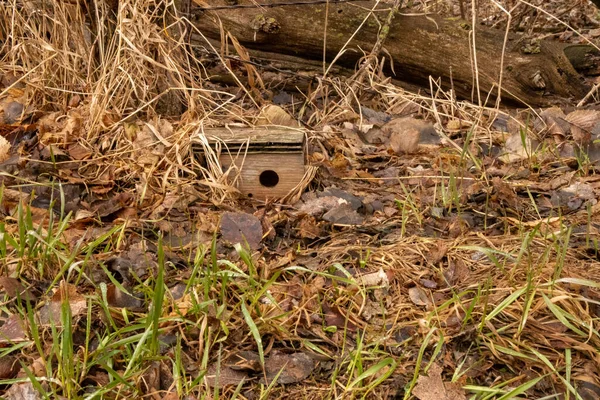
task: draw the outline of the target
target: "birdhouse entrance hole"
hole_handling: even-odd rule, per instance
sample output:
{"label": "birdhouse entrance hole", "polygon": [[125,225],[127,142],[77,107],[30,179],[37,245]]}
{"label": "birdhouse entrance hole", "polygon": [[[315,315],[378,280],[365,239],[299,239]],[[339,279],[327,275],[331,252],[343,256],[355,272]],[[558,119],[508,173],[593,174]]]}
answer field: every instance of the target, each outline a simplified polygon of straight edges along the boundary
{"label": "birdhouse entrance hole", "polygon": [[269,188],[274,187],[279,183],[279,176],[275,171],[271,170],[266,170],[261,173],[259,177],[259,181],[262,186],[269,187]]}
{"label": "birdhouse entrance hole", "polygon": [[216,151],[220,164],[224,171],[235,164],[238,174],[232,179],[239,191],[249,197],[264,199],[283,198],[302,181],[305,171],[305,133],[301,130],[276,127],[258,127],[254,128],[215,128],[203,130],[204,140],[194,140],[193,147],[196,151],[203,152],[206,145]]}

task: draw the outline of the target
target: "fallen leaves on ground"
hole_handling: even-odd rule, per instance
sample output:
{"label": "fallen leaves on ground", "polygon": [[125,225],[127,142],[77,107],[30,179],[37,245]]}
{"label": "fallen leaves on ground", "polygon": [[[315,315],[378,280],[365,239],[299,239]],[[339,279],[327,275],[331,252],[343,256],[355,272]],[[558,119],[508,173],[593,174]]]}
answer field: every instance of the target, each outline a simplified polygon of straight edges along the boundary
{"label": "fallen leaves on ground", "polygon": [[433,363],[426,374],[419,376],[415,387],[411,392],[420,400],[458,400],[467,399],[465,393],[460,384],[448,382],[444,382],[441,376],[442,369],[438,364]]}

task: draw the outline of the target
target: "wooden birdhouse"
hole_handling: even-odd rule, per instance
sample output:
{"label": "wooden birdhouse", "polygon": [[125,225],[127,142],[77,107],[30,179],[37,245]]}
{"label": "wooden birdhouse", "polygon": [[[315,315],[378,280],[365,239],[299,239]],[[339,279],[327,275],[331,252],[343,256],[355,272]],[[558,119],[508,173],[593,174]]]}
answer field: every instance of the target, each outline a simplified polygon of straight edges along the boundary
{"label": "wooden birdhouse", "polygon": [[210,148],[216,152],[223,171],[227,170],[234,165],[239,172],[233,182],[240,192],[252,198],[264,199],[284,197],[301,183],[305,174],[305,133],[299,130],[279,127],[258,127],[254,128],[219,128],[205,129],[204,134]]}

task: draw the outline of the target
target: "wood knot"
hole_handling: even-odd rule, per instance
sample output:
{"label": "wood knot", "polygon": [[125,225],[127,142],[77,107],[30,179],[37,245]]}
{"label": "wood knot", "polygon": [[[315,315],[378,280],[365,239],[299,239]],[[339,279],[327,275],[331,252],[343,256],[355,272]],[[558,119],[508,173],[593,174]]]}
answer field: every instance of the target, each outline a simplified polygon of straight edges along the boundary
{"label": "wood knot", "polygon": [[274,17],[268,17],[268,18],[261,14],[261,15],[256,15],[251,24],[252,29],[258,32],[258,31],[266,33],[271,34],[277,33],[280,29],[280,25]]}
{"label": "wood knot", "polygon": [[531,78],[531,82],[532,82],[534,88],[542,90],[546,88],[546,84],[544,79],[542,76],[540,71],[536,71]]}

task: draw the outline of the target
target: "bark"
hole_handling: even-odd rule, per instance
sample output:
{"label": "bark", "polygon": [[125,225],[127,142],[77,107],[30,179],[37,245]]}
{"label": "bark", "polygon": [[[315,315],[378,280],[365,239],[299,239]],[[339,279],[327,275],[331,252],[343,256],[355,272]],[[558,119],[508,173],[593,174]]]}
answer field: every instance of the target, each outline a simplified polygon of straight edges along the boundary
{"label": "bark", "polygon": [[[259,51],[261,56],[285,64],[286,57],[292,56],[310,61],[322,61],[324,46],[326,62],[330,62],[344,50],[336,62],[339,66],[354,69],[362,57],[372,49],[380,33],[381,24],[390,8],[380,7],[373,11],[375,3],[371,1],[358,1],[350,3],[343,3],[290,5],[258,8],[233,8],[217,10],[204,10],[190,2],[184,5],[193,24],[206,37],[213,40],[222,40],[222,29],[229,32],[247,49]],[[442,86],[447,89],[453,87],[459,97],[477,102],[477,96],[474,91],[475,75],[472,67],[471,42],[472,27],[464,21],[429,15],[410,16],[397,14],[390,28],[382,54],[386,54],[385,72],[397,80],[429,89],[429,77],[441,80]],[[503,67],[502,88],[502,100],[513,104],[539,106],[571,102],[585,95],[586,88],[578,74],[565,56],[562,45],[547,41],[533,43],[511,34],[506,45]],[[504,35],[503,31],[477,26],[475,30],[480,93],[482,99],[492,106],[498,90]],[[190,35],[191,44],[204,45],[204,39],[199,35]],[[232,4],[224,0],[210,1],[210,7]],[[286,64],[292,71],[298,66],[294,62]],[[252,4],[250,0],[239,0],[239,5]],[[324,26],[327,26],[327,39],[324,45]],[[267,0],[268,4],[281,0]],[[343,47],[351,37],[349,44]]]}

